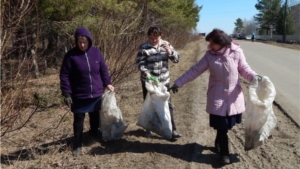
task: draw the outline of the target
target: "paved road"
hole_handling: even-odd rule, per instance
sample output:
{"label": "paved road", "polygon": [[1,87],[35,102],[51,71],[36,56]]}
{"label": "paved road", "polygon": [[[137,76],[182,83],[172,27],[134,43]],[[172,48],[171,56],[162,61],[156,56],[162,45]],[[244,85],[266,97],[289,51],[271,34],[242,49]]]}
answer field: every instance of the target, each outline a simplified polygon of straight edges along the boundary
{"label": "paved road", "polygon": [[284,48],[262,43],[256,42],[253,43],[249,41],[235,41],[239,43],[244,51],[247,61],[253,70],[262,75],[268,76],[273,83],[276,89],[277,94],[275,100],[293,119],[300,127],[300,51],[298,50]]}

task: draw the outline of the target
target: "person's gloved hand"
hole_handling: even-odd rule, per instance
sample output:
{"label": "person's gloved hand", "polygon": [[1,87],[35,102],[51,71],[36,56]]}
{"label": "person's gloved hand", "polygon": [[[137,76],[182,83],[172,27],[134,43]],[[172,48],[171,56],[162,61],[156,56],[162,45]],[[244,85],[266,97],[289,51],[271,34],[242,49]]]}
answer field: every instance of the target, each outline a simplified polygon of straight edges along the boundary
{"label": "person's gloved hand", "polygon": [[152,77],[151,75],[147,77],[147,80],[150,81],[151,80],[158,83],[159,81],[157,77],[153,76]]}
{"label": "person's gloved hand", "polygon": [[70,108],[72,104],[73,104],[72,99],[70,95],[71,94],[68,94],[64,95],[64,101],[66,105]]}
{"label": "person's gloved hand", "polygon": [[262,81],[262,78],[264,78],[260,75],[256,75],[256,76],[258,79],[258,81]]}
{"label": "person's gloved hand", "polygon": [[250,84],[252,87],[257,87],[258,86],[258,82],[262,80],[262,76],[261,75],[258,75],[254,76]]}
{"label": "person's gloved hand", "polygon": [[171,89],[174,94],[178,92],[178,86],[176,84],[172,84],[174,85],[168,89],[169,92]]}

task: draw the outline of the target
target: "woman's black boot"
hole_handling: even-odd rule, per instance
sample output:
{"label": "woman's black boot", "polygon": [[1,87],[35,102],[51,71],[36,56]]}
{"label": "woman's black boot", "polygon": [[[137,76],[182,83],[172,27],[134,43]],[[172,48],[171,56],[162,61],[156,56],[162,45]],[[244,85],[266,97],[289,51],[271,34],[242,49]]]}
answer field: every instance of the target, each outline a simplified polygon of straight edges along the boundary
{"label": "woman's black boot", "polygon": [[220,130],[219,133],[219,137],[220,153],[220,163],[223,164],[229,164],[230,162],[229,151],[228,140],[228,136],[227,134],[228,130]]}
{"label": "woman's black boot", "polygon": [[219,142],[220,138],[219,137],[219,133],[218,130],[216,135],[215,142],[215,149],[216,153],[220,153],[221,152],[220,147],[220,140]]}
{"label": "woman's black boot", "polygon": [[73,147],[73,156],[77,157],[81,155],[82,151],[82,138],[81,134],[75,134],[74,138]]}

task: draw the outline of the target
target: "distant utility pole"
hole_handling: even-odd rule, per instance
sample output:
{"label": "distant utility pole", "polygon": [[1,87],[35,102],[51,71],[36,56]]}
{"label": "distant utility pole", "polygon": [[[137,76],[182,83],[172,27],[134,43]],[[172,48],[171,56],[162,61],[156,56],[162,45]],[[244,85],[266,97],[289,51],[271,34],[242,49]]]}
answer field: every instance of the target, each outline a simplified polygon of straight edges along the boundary
{"label": "distant utility pole", "polygon": [[270,25],[270,33],[271,37],[270,35],[271,39],[272,39],[273,25]]}
{"label": "distant utility pole", "polygon": [[287,0],[285,2],[284,16],[284,27],[283,40],[284,44],[286,41],[286,25],[287,11]]}

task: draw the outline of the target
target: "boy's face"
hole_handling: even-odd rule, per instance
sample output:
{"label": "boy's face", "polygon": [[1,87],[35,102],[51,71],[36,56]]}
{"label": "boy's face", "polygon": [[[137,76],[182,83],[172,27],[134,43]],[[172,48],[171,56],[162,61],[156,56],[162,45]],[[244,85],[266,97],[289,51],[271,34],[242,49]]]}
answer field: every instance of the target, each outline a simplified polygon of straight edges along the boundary
{"label": "boy's face", "polygon": [[148,37],[149,42],[154,46],[158,45],[159,41],[161,38],[161,36],[157,35],[150,34]]}

